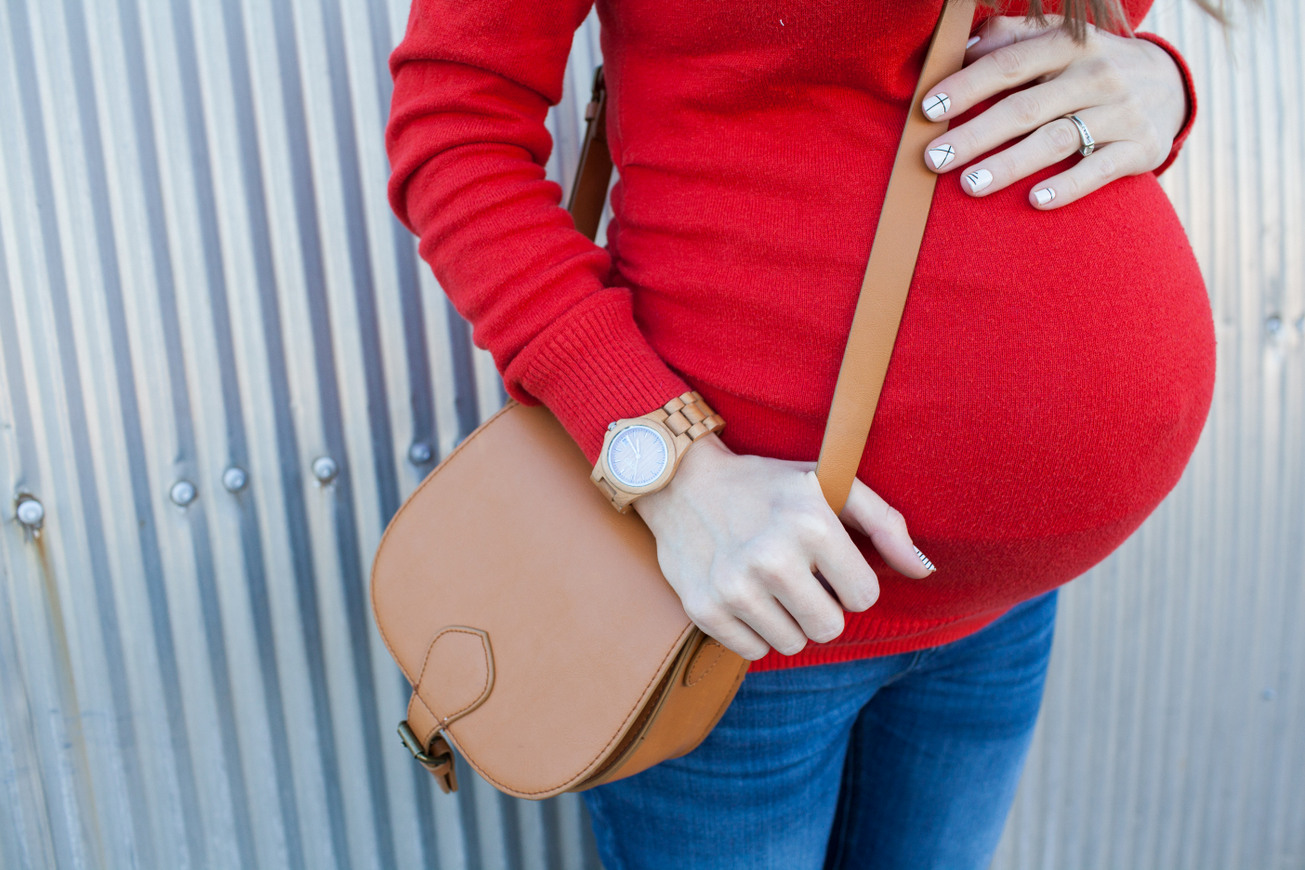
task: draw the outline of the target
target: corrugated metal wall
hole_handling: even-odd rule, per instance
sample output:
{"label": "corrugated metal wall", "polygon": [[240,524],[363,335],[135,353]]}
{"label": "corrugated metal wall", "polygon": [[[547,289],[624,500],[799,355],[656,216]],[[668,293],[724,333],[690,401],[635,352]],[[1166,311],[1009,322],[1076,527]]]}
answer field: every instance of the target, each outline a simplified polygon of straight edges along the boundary
{"label": "corrugated metal wall", "polygon": [[[0,563],[0,862],[5,867],[319,867],[564,868],[596,865],[574,796],[538,804],[504,799],[468,774],[457,797],[440,796],[394,736],[406,689],[372,627],[365,586],[369,561],[387,519],[432,463],[501,401],[502,389],[387,209],[382,131],[390,87],[383,60],[403,29],[407,0],[2,0],[0,15]],[[1202,85],[1204,121],[1167,181],[1211,284],[1220,343],[1218,396],[1204,439],[1180,488],[1122,551],[1066,593],[1043,724],[996,866],[1003,868],[1305,868],[1305,331],[1302,12],[1295,0],[1268,0],[1268,20],[1234,35],[1235,66],[1218,31],[1178,0],[1161,0],[1152,24],[1184,47]],[[555,114],[553,176],[568,182],[597,36],[592,26],[578,33],[568,100]]]}

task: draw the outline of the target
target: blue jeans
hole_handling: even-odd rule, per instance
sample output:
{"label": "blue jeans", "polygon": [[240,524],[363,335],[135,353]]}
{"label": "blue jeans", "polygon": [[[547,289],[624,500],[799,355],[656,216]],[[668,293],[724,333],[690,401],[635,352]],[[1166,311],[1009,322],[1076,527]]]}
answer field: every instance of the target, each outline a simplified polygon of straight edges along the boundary
{"label": "blue jeans", "polygon": [[696,751],[629,778],[584,792],[605,870],[685,868],[689,870],[835,870],[900,868],[906,870],[986,868],[999,841],[1039,711],[1055,619],[1055,591],[1021,604],[978,633],[943,646],[882,658],[750,674],[720,724]]}

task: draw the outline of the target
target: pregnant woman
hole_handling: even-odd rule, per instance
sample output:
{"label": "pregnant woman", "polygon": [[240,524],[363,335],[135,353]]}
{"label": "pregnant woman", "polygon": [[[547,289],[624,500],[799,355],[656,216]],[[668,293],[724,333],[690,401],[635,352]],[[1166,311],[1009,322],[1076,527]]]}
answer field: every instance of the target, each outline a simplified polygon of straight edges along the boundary
{"label": "pregnant woman", "polygon": [[[727,425],[689,445],[668,485],[633,502],[657,539],[660,564],[691,620],[754,664],[721,724],[694,753],[584,794],[607,868],[986,868],[1000,835],[1040,706],[1058,588],[1123,543],[1177,482],[1207,418],[1214,377],[1214,333],[1204,285],[1183,231],[1155,176],[1172,162],[1196,108],[1184,64],[1163,39],[1132,33],[1151,0],[1079,0],[1060,7],[979,9],[963,69],[911,104],[923,57],[944,0],[599,0],[608,97],[607,132],[618,176],[605,249],[577,233],[544,169],[551,147],[544,115],[560,99],[567,54],[593,0],[415,0],[406,36],[391,60],[396,83],[388,137],[395,213],[421,238],[420,251],[519,401],[546,404],[593,462],[611,422],[647,415],[692,389]],[[905,113],[951,122],[919,158],[941,176],[870,440],[842,516],[827,508],[812,472]]]}

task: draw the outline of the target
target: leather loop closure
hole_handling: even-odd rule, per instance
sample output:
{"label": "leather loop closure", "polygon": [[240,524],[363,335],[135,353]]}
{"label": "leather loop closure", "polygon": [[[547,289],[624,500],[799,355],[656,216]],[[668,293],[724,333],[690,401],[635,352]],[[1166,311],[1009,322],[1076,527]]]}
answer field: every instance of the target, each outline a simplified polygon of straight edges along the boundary
{"label": "leather loop closure", "polygon": [[494,679],[494,661],[487,632],[469,626],[449,626],[438,632],[429,645],[422,671],[415,685],[413,702],[425,706],[442,730],[483,704],[492,691]]}
{"label": "leather loop closure", "polygon": [[720,661],[725,648],[716,640],[704,634],[685,669],[683,679],[686,686],[691,687],[702,681],[714,668]]}
{"label": "leather loop closure", "polygon": [[446,728],[484,703],[491,694],[494,681],[493,656],[487,632],[469,626],[448,626],[436,634],[430,644],[408,708],[408,718],[399,724],[399,733],[416,760],[437,777],[441,789],[446,793],[457,790],[457,783],[453,752],[443,734]]}

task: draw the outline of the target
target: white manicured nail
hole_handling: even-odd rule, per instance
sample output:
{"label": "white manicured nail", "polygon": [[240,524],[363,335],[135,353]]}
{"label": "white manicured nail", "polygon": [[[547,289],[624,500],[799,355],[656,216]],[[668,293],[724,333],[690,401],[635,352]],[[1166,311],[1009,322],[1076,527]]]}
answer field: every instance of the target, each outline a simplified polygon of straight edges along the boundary
{"label": "white manicured nail", "polygon": [[949,144],[942,144],[928,150],[927,154],[935,169],[940,170],[951,163],[955,158],[955,149]]}
{"label": "white manicured nail", "polygon": [[929,558],[924,555],[918,548],[915,548],[915,552],[921,562],[928,571],[932,572],[936,571],[936,567]]}
{"label": "white manicured nail", "polygon": [[969,187],[971,192],[976,194],[987,188],[993,182],[993,176],[987,169],[978,169],[966,174],[963,179]]}
{"label": "white manicured nail", "polygon": [[1034,196],[1039,206],[1045,206],[1054,200],[1056,195],[1054,190],[1050,188],[1043,188],[1034,192]]}
{"label": "white manicured nail", "polygon": [[981,37],[977,35],[971,37],[967,42],[966,46],[967,50],[975,45],[980,41]]}
{"label": "white manicured nail", "polygon": [[931,120],[938,120],[949,110],[951,103],[950,98],[944,93],[939,93],[925,98],[923,109],[927,117]]}

